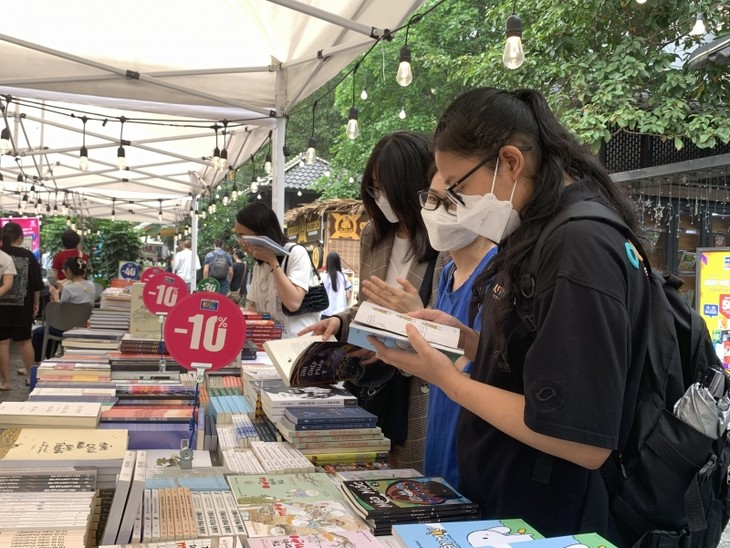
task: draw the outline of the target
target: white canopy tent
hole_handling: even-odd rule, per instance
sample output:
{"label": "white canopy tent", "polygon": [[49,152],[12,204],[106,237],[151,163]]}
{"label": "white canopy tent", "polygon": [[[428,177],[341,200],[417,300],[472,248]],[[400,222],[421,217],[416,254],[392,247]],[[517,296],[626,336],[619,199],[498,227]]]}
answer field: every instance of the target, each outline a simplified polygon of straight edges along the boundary
{"label": "white canopy tent", "polygon": [[[155,223],[161,209],[163,222],[172,223],[189,213],[191,198],[219,182],[228,171],[210,165],[216,138],[213,125],[227,123],[226,132],[218,131],[219,146],[228,150],[228,166],[234,168],[243,163],[272,135],[274,168],[273,201],[278,215],[283,219],[283,145],[287,112],[340,72],[350,61],[384,35],[401,25],[423,0],[206,0],[128,0],[122,3],[105,0],[27,0],[20,6],[4,10],[0,22],[0,101],[6,109],[0,127],[10,130],[11,150],[0,158],[0,207],[14,211],[32,186],[52,208],[67,195],[74,196],[76,211],[88,216],[111,217],[112,207],[118,219]],[[79,169],[79,151],[85,138],[89,161],[88,171]],[[127,169],[119,172],[115,161],[120,144],[124,145]]]}

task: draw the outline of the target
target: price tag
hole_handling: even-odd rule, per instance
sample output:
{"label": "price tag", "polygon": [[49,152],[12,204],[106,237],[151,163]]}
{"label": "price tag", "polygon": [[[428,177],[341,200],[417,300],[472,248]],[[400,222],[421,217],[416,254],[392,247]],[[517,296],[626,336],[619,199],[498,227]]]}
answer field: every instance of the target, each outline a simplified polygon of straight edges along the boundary
{"label": "price tag", "polygon": [[161,267],[156,266],[145,269],[142,273],[140,280],[142,282],[146,282],[153,276],[160,273],[164,273],[166,271]]}
{"label": "price tag", "polygon": [[220,288],[220,283],[217,279],[210,277],[202,279],[197,286],[197,291],[218,292]]}
{"label": "price tag", "polygon": [[183,279],[175,274],[170,273],[164,272],[155,274],[146,281],[142,294],[144,304],[151,313],[156,314],[166,314],[170,312],[172,308],[176,306],[180,300],[188,294],[188,288]]}
{"label": "price tag", "polygon": [[139,279],[140,275],[140,267],[137,263],[133,262],[120,262],[119,269],[119,277],[124,280],[135,280]]}
{"label": "price tag", "polygon": [[210,365],[210,370],[217,370],[230,363],[239,355],[245,342],[246,330],[243,314],[236,304],[224,295],[211,292],[197,292],[183,298],[167,317],[164,328],[164,338],[167,349],[176,361],[188,369],[194,370],[193,363]]}

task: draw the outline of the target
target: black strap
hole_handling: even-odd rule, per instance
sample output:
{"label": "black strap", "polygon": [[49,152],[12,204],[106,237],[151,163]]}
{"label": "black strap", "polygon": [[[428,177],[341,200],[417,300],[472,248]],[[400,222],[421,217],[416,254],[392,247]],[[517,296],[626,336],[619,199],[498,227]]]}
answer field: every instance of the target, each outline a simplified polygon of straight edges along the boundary
{"label": "black strap", "polygon": [[420,297],[424,307],[428,306],[432,293],[433,279],[435,268],[435,264],[438,258],[438,255],[430,260],[427,266],[419,292]]}
{"label": "black strap", "polygon": [[[315,266],[313,260],[311,256],[304,246],[300,244],[295,244],[289,249],[289,254],[291,254],[291,251],[297,246],[303,247],[310,261],[311,270],[311,274],[314,274],[319,280],[319,275]],[[284,259],[284,264],[282,268],[288,277],[288,261],[289,255],[286,255]]]}

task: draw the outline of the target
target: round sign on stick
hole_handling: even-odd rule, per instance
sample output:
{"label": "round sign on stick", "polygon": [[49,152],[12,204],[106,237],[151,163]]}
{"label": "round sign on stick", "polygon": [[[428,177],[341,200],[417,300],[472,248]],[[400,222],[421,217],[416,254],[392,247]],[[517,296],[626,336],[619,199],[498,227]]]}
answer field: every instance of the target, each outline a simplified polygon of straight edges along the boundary
{"label": "round sign on stick", "polygon": [[144,270],[141,275],[140,280],[142,282],[146,282],[153,276],[160,273],[164,273],[166,271],[162,267],[154,266],[156,267],[151,267]]}
{"label": "round sign on stick", "polygon": [[167,349],[177,362],[188,369],[197,371],[197,382],[202,382],[204,369],[217,370],[230,363],[235,357],[240,355],[245,339],[246,329],[243,314],[236,304],[227,297],[218,293],[208,292],[197,292],[183,298],[168,315],[164,328],[164,338]]}
{"label": "round sign on stick", "polygon": [[162,271],[163,272],[155,274],[147,280],[143,289],[143,301],[148,310],[154,314],[168,314],[172,308],[176,306],[179,301],[188,294],[188,288],[183,279],[175,274]]}
{"label": "round sign on stick", "polygon": [[198,284],[196,289],[199,291],[218,292],[220,288],[220,283],[217,279],[210,277],[202,279]]}

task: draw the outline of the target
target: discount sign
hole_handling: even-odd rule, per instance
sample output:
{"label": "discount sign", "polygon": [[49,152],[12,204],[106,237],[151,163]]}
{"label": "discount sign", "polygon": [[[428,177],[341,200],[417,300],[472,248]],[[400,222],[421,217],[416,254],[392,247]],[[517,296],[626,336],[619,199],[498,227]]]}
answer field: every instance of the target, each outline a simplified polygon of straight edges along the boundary
{"label": "discount sign", "polygon": [[179,301],[188,294],[188,288],[183,279],[175,274],[163,272],[155,274],[146,281],[143,291],[143,301],[148,310],[154,314],[166,314],[170,312],[172,308],[176,306]]}
{"label": "discount sign", "polygon": [[164,338],[167,348],[176,361],[188,369],[194,369],[193,363],[209,365],[211,370],[221,369],[240,355],[245,339],[246,331],[244,317],[239,307],[224,295],[211,292],[197,292],[183,298],[167,317],[164,328]]}
{"label": "discount sign", "polygon": [[148,281],[152,277],[157,274],[166,272],[163,268],[156,266],[155,267],[151,267],[144,270],[141,275],[140,281],[144,283]]}

